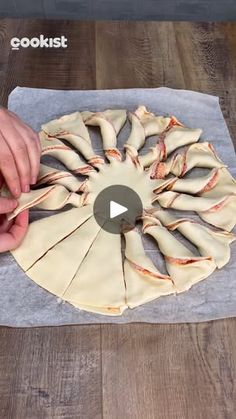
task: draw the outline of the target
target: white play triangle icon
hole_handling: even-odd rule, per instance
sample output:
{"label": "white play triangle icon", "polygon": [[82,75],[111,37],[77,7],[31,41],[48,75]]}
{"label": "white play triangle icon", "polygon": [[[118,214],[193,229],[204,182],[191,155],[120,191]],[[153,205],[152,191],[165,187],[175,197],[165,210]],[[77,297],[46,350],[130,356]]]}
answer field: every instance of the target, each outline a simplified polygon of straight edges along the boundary
{"label": "white play triangle icon", "polygon": [[125,207],[121,205],[114,201],[110,201],[110,219],[117,217],[117,216],[122,214],[128,211],[128,208]]}

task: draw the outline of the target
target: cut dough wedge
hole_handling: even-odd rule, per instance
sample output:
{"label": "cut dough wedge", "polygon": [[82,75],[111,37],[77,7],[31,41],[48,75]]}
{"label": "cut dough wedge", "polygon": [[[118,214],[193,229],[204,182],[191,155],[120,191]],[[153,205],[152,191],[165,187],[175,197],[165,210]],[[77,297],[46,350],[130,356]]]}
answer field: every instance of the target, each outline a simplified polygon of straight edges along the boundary
{"label": "cut dough wedge", "polygon": [[156,116],[152,113],[147,110],[145,106],[140,106],[132,113],[131,111],[128,115],[129,119],[131,123],[131,130],[130,135],[124,147],[130,147],[136,149],[134,150],[139,150],[144,144],[146,138],[150,136],[159,134],[163,132],[167,128],[169,124],[171,119],[170,117]]}
{"label": "cut dough wedge", "polygon": [[104,162],[102,158],[96,155],[92,147],[91,141],[87,127],[85,125],[80,112],[75,112],[71,114],[66,115],[42,125],[42,130],[50,137],[54,137],[60,139],[66,140],[84,156],[90,164],[95,163],[96,165]]}
{"label": "cut dough wedge", "polygon": [[126,287],[126,300],[128,307],[132,308],[157,298],[161,296],[170,294],[175,292],[172,281],[168,275],[161,274],[154,265],[149,257],[145,253],[143,246],[141,237],[137,231],[133,230],[125,234],[126,247],[125,252],[124,272]]}
{"label": "cut dough wedge", "polygon": [[85,175],[95,170],[90,164],[84,163],[77,153],[67,146],[61,141],[55,138],[47,136],[42,130],[39,134],[41,144],[42,152],[42,156],[48,155],[56,159],[62,163],[66,167],[73,172],[76,173]]}
{"label": "cut dough wedge", "polygon": [[178,148],[190,144],[195,143],[199,140],[201,133],[202,135],[202,130],[198,128],[196,129],[191,129],[184,126],[175,118],[173,116],[170,124],[166,131],[161,135],[160,140],[160,144],[163,148],[161,158],[160,160],[165,160],[167,156]]}
{"label": "cut dough wedge", "polygon": [[117,136],[125,123],[127,118],[126,110],[109,110],[111,109],[101,112],[96,112],[94,113],[87,111],[82,112],[82,117],[86,125],[94,126],[98,126],[100,127],[103,144],[103,148],[106,156],[109,160],[116,158],[115,159],[121,160],[121,154],[117,147]]}
{"label": "cut dough wedge", "polygon": [[209,228],[190,219],[185,218],[179,219],[175,218],[170,212],[161,210],[159,210],[151,215],[159,219],[163,225],[167,227],[171,231],[177,230],[192,243],[198,248],[199,253],[203,256],[211,256],[214,260],[218,268],[220,268],[227,264],[230,258],[230,244],[236,239],[235,235],[226,231],[214,231]]}
{"label": "cut dough wedge", "polygon": [[224,168],[215,168],[210,171],[207,175],[198,177],[184,178],[169,178],[156,180],[156,186],[155,192],[158,193],[162,191],[164,187],[169,190],[178,192],[207,197],[216,198],[228,195],[236,195],[236,182],[227,169],[223,167]]}
{"label": "cut dough wedge", "polygon": [[58,184],[63,186],[68,190],[74,192],[84,192],[86,189],[86,180],[82,182],[75,176],[69,172],[56,169],[43,164],[40,164],[40,168],[37,181],[37,186],[46,185],[54,185]]}
{"label": "cut dough wedge", "polygon": [[93,209],[92,206],[86,206],[81,208],[74,208],[59,214],[54,215],[35,221],[30,224],[25,238],[20,247],[12,251],[13,256],[25,272],[27,270],[50,249],[76,229],[92,216]]}
{"label": "cut dough wedge", "polygon": [[64,238],[47,251],[43,258],[40,258],[31,268],[26,271],[27,275],[43,288],[61,298],[63,298],[64,293],[68,290],[78,270],[99,232],[100,228],[93,217],[90,218]]}
{"label": "cut dough wedge", "polygon": [[69,204],[75,207],[82,207],[84,203],[84,195],[79,195],[68,191],[64,186],[58,185],[53,185],[41,189],[33,190],[28,193],[22,193],[18,201],[18,205],[14,211],[8,215],[8,219],[11,220],[24,210],[34,207],[39,209],[50,210],[56,210],[60,209]]}
{"label": "cut dough wedge", "polygon": [[121,244],[121,239],[120,235],[108,233],[104,230],[100,230],[86,257],[83,261],[66,292],[62,295],[64,299],[79,308],[85,309],[85,307],[89,307],[89,311],[103,314],[105,311],[107,315],[120,315],[127,307],[125,300],[125,288],[122,265]]}
{"label": "cut dough wedge", "polygon": [[195,167],[208,168],[210,169],[215,168],[221,168],[226,166],[220,159],[217,155],[212,144],[208,142],[200,143],[193,144],[188,147],[185,152],[181,154],[177,154],[171,157],[164,162],[157,162],[153,167],[153,177],[158,178],[163,178],[170,173],[178,177],[182,177],[188,172]]}
{"label": "cut dough wedge", "polygon": [[155,217],[145,216],[144,219],[144,232],[150,234],[156,241],[162,254],[164,255],[166,264],[167,270],[175,286],[177,292],[182,292],[188,290],[193,285],[209,276],[216,268],[216,264],[211,257],[200,257],[195,255],[186,247],[175,238]]}
{"label": "cut dough wedge", "polygon": [[167,191],[169,192],[164,192],[158,195],[156,199],[162,207],[167,208],[171,208],[179,210],[195,211],[205,221],[219,228],[229,231],[235,226],[236,222],[236,195],[230,195],[216,198],[200,197],[191,196],[186,194],[182,194],[175,192]]}

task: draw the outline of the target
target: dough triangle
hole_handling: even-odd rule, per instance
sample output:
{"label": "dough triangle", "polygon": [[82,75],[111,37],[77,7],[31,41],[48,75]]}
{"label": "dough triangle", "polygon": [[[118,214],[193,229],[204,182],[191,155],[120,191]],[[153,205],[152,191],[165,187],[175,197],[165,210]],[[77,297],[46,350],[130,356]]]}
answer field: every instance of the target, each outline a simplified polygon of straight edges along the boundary
{"label": "dough triangle", "polygon": [[93,209],[92,206],[87,206],[80,208],[74,208],[64,212],[32,222],[29,226],[26,236],[20,247],[11,252],[12,254],[24,271],[28,269],[51,248],[57,243],[64,238],[81,225],[92,216]]}
{"label": "dough triangle", "polygon": [[100,158],[100,164],[103,164],[103,159],[99,156],[95,155],[95,153],[92,147],[91,141],[87,127],[85,125],[80,112],[75,112],[71,114],[66,115],[42,125],[42,129],[49,137],[54,137],[68,141],[73,147],[77,150],[91,163],[95,158],[98,161]]}
{"label": "dough triangle", "polygon": [[66,167],[70,170],[75,173],[83,174],[87,174],[95,170],[94,168],[82,160],[76,152],[66,145],[61,141],[55,138],[47,136],[42,130],[39,134],[41,144],[42,152],[42,156],[47,155],[51,156],[59,161]]}
{"label": "dough triangle", "polygon": [[195,255],[172,235],[166,228],[162,226],[160,222],[153,217],[145,216],[144,219],[144,232],[150,234],[156,241],[162,254],[165,256],[165,259],[167,270],[175,286],[176,292],[182,292],[190,289],[193,285],[209,276],[214,271],[216,267],[215,263],[211,257],[200,257]]}
{"label": "dough triangle", "polygon": [[180,210],[196,211],[201,218],[205,221],[215,226],[228,231],[232,230],[236,223],[236,195],[232,195],[224,196],[220,198],[214,198],[198,196],[197,197],[170,191],[164,192],[158,195],[156,199],[162,207],[167,208],[172,208]]}
{"label": "dough triangle", "polygon": [[52,210],[57,210],[62,208],[68,204],[71,204],[72,206],[79,207],[83,206],[83,200],[84,196],[69,191],[61,185],[54,185],[35,190],[32,190],[28,193],[22,193],[18,200],[18,205],[13,212],[8,214],[8,219],[11,220],[24,210],[34,207],[39,209]]}
{"label": "dough triangle", "polygon": [[[168,189],[173,191],[190,194],[213,198],[217,198],[228,195],[236,195],[236,183],[234,179],[226,168],[213,168],[207,175],[198,177],[184,178],[181,179],[177,178],[173,178],[173,182],[169,185],[168,184]],[[165,181],[163,180],[159,180],[160,184]],[[167,181],[167,179],[164,180]]]}
{"label": "dough triangle", "polygon": [[215,172],[216,176],[216,180],[214,185],[207,185],[199,194],[202,196],[212,198],[225,196],[230,195],[236,195],[236,182],[235,180],[226,167],[222,167],[224,168],[213,169]]}
{"label": "dough triangle", "polygon": [[64,238],[53,247],[28,270],[26,271],[27,275],[43,288],[61,298],[62,298],[66,290],[67,290],[82,262],[97,236],[100,229],[99,225],[95,221],[94,217],[91,217],[74,231]]}
{"label": "dough triangle", "polygon": [[147,110],[145,106],[140,106],[132,113],[131,111],[129,114],[129,119],[131,123],[131,131],[128,139],[125,145],[125,147],[129,146],[134,148],[134,149],[138,150],[145,144],[145,139],[149,136],[156,135],[162,133],[168,126],[170,121],[170,117],[157,116]]}
{"label": "dough triangle", "polygon": [[108,109],[108,110],[101,112],[97,112],[93,113],[88,111],[82,112],[82,116],[84,121],[86,125],[96,126],[100,127],[103,144],[103,148],[108,159],[116,159],[121,160],[121,155],[117,147],[117,136],[125,123],[127,118],[126,110],[112,110]]}
{"label": "dough triangle", "polygon": [[81,182],[78,178],[69,172],[56,169],[40,163],[40,167],[37,182],[37,186],[44,185],[53,185],[58,184],[63,186],[68,190],[74,192],[81,192],[85,190],[86,181]]}
{"label": "dough triangle", "polygon": [[220,168],[225,166],[223,162],[220,160],[211,144],[207,142],[202,143],[195,143],[189,146],[185,151],[186,152],[176,154],[167,159],[165,162],[157,162],[153,167],[153,178],[163,178],[170,173],[178,177],[181,177],[195,167],[208,168],[210,169],[215,168]]}
{"label": "dough triangle", "polygon": [[67,291],[64,294],[62,298],[79,308],[85,309],[85,307],[89,307],[89,311],[100,313],[104,313],[104,311],[109,315],[119,315],[126,309],[125,296],[125,289],[122,265],[121,244],[121,235],[109,233],[102,229],[97,236],[87,255],[83,261]]}
{"label": "dough triangle", "polygon": [[161,274],[154,265],[149,257],[145,253],[142,242],[141,237],[137,231],[133,230],[125,234],[126,246],[125,254],[124,271],[126,287],[126,300],[128,307],[133,308],[147,302],[155,299],[163,295],[167,295],[175,292],[172,281],[168,275]]}
{"label": "dough triangle", "polygon": [[190,219],[184,218],[178,219],[173,216],[167,211],[160,210],[151,215],[156,217],[160,220],[162,224],[172,231],[177,230],[185,237],[197,247],[199,252],[203,256],[211,256],[214,260],[218,268],[223,267],[229,261],[230,257],[230,245],[236,238],[233,234],[226,231],[214,231],[209,228]]}

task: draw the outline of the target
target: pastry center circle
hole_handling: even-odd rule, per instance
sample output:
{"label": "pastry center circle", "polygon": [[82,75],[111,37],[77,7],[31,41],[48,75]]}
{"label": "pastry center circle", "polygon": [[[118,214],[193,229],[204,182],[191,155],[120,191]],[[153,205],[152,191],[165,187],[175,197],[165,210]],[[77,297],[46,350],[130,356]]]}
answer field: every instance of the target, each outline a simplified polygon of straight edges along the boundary
{"label": "pastry center circle", "polygon": [[148,173],[146,172],[140,167],[135,166],[133,162],[127,159],[123,161],[113,161],[109,164],[103,164],[98,172],[92,172],[89,176],[87,187],[89,195],[89,203],[94,203],[99,194],[107,188],[117,185],[127,187],[136,194],[137,194],[142,203],[143,210],[152,207],[152,201],[154,197],[153,188],[153,181]]}

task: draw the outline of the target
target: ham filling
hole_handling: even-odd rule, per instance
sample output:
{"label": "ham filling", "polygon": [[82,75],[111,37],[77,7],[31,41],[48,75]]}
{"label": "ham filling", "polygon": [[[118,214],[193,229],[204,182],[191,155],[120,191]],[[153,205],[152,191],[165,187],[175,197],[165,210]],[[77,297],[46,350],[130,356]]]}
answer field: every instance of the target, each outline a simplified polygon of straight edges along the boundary
{"label": "ham filling", "polygon": [[104,159],[100,156],[95,156],[89,160],[88,163],[92,165],[102,164],[104,163]]}
{"label": "ham filling", "polygon": [[107,149],[109,150],[105,150],[105,155],[108,157],[112,157],[120,161],[121,161],[122,157],[120,152],[118,151],[120,150],[114,149]]}
{"label": "ham filling", "polygon": [[179,225],[186,222],[193,223],[198,223],[194,220],[188,219],[186,218],[182,218],[184,219],[180,219],[177,221],[175,221],[168,224],[166,226],[169,230],[173,231],[178,228]]}
{"label": "ham filling", "polygon": [[171,264],[179,265],[184,266],[198,262],[204,260],[212,260],[212,257],[201,257],[183,258],[177,258],[165,255],[165,260]]}
{"label": "ham filling", "polygon": [[81,167],[72,171],[75,173],[80,174],[86,174],[92,171],[94,171],[93,167],[89,166],[91,165],[88,165]]}
{"label": "ham filling", "polygon": [[224,199],[217,204],[213,206],[207,210],[201,211],[202,213],[206,213],[208,212],[213,213],[211,212],[216,212],[224,207],[229,201],[232,197],[233,196],[228,196],[224,198],[222,198]]}
{"label": "ham filling", "polygon": [[209,191],[214,188],[218,181],[219,175],[219,171],[216,169],[213,174],[212,176],[207,183],[198,193],[199,194],[201,194],[205,192]]}
{"label": "ham filling", "polygon": [[47,146],[42,150],[42,154],[44,154],[48,152],[48,151],[61,150],[67,150],[71,151],[71,149],[69,147],[65,146],[55,145],[57,146]]}
{"label": "ham filling", "polygon": [[128,259],[127,259],[129,263],[130,263],[133,268],[142,274],[146,276],[150,276],[157,279],[170,280],[172,279],[168,276],[160,273],[160,274],[153,272],[138,265]]}

